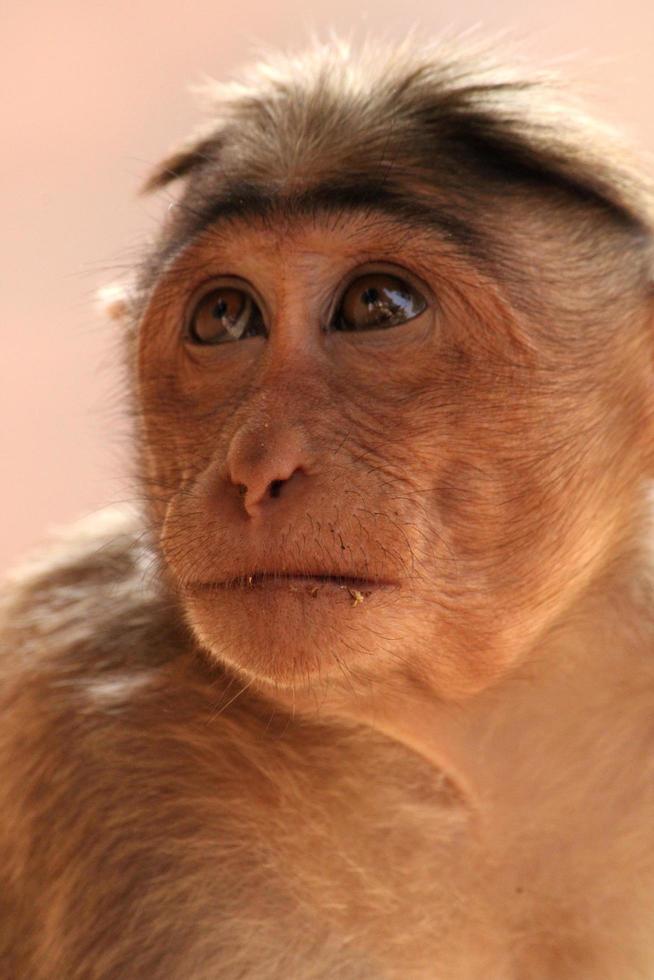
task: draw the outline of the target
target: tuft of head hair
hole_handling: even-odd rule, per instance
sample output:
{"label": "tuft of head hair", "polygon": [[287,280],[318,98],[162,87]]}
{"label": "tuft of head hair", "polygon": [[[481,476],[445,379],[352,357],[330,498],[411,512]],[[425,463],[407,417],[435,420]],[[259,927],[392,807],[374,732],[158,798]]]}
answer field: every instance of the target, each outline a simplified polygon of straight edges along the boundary
{"label": "tuft of head hair", "polygon": [[554,185],[649,231],[653,226],[653,192],[622,142],[610,128],[590,119],[551,76],[502,64],[488,49],[447,42],[418,47],[410,40],[394,47],[368,43],[357,51],[343,42],[317,46],[302,56],[274,56],[252,67],[239,82],[209,85],[204,92],[209,115],[203,128],[154,168],[145,185],[146,192],[159,189],[178,179],[194,176],[204,185],[248,184],[285,193],[345,175],[357,179],[383,175],[384,180],[402,179],[416,185],[434,186],[434,177],[454,185],[458,173],[483,179],[502,189],[523,181]]}

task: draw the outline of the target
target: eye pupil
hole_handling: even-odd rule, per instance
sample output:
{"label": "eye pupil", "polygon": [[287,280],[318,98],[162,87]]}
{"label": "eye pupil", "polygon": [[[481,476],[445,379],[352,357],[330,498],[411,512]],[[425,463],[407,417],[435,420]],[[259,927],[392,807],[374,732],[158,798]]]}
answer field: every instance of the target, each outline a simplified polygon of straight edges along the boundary
{"label": "eye pupil", "polygon": [[363,303],[369,307],[374,306],[379,300],[379,293],[377,289],[373,287],[370,287],[363,292],[362,297]]}
{"label": "eye pupil", "polygon": [[227,304],[224,299],[220,299],[214,307],[213,313],[213,317],[217,319],[222,319],[226,314],[228,309]]}

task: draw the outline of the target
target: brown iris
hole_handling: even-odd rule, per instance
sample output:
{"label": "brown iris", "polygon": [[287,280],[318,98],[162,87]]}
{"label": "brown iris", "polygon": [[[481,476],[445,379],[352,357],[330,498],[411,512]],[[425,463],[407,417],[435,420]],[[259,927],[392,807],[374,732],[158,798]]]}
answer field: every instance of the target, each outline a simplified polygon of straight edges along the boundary
{"label": "brown iris", "polygon": [[410,285],[400,278],[384,273],[372,273],[360,277],[350,284],[343,297],[333,329],[345,331],[358,331],[383,329],[404,323],[416,317],[426,309],[426,303],[422,296]]}
{"label": "brown iris", "polygon": [[189,338],[195,343],[205,345],[214,345],[265,334],[265,329],[259,308],[247,293],[234,287],[225,286],[217,288],[206,294],[198,303],[193,313],[188,330]]}

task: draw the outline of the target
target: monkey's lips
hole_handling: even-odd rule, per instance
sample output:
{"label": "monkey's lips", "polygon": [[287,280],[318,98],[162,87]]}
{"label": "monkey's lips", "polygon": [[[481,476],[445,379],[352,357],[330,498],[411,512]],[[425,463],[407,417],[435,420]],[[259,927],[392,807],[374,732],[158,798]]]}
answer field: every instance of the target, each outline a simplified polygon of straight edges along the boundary
{"label": "monkey's lips", "polygon": [[[369,653],[369,634],[365,626],[387,611],[388,597],[399,585],[381,577],[337,574],[323,571],[257,570],[238,574],[215,574],[216,578],[183,582],[184,601],[191,625],[204,647],[220,658],[246,671],[253,677],[282,686],[295,684],[299,673],[308,678],[317,672],[323,679],[333,671],[341,672],[340,656],[347,654],[348,663],[353,664],[359,650]],[[344,643],[341,627],[342,622],[348,623],[348,632]],[[360,626],[364,634],[357,643],[357,631]]]}
{"label": "monkey's lips", "polygon": [[282,590],[288,592],[305,592],[315,598],[324,590],[339,590],[351,595],[369,596],[373,591],[396,588],[398,584],[389,580],[364,577],[324,573],[276,572],[258,572],[236,575],[222,580],[196,581],[183,583],[184,591],[199,592],[223,591]]}

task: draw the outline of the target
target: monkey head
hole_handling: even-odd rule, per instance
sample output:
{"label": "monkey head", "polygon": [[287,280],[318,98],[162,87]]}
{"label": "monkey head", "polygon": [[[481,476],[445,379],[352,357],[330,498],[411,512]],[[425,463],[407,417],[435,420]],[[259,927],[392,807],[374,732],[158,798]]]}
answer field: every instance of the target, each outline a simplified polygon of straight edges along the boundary
{"label": "monkey head", "polygon": [[446,699],[480,690],[536,649],[539,641],[634,544],[632,531],[651,466],[651,232],[644,193],[587,122],[570,110],[554,110],[539,88],[453,53],[399,51],[382,56],[323,53],[262,68],[247,83],[217,90],[209,127],[161,164],[148,182],[152,189],[178,180],[181,191],[143,268],[134,305],[130,355],[142,443],[142,474],[164,571],[201,646],[252,681],[285,689],[324,684],[348,689],[404,674]]}

